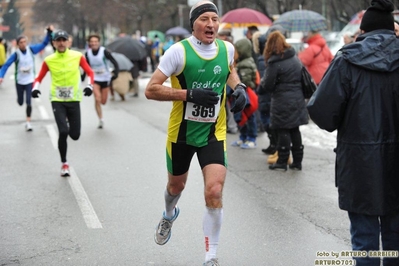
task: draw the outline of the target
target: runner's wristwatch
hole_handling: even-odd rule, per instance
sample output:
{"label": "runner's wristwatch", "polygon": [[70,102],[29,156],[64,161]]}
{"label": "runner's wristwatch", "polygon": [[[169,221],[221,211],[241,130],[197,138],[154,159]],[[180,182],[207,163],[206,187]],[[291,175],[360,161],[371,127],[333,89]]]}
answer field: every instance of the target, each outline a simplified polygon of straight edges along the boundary
{"label": "runner's wristwatch", "polygon": [[243,83],[241,83],[243,82],[239,83],[235,86],[234,90],[238,89],[239,87],[244,89],[246,91],[247,90],[247,86]]}

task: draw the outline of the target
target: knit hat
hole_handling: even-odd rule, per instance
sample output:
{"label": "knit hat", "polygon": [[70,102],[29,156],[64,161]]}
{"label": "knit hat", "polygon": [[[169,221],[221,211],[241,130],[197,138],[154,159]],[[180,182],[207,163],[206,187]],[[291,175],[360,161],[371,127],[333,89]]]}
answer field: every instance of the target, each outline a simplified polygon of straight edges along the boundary
{"label": "knit hat", "polygon": [[372,0],[370,5],[364,14],[360,25],[360,29],[366,32],[375,31],[373,30],[383,29],[394,30],[394,19],[392,13],[394,9],[393,3],[389,0]]}
{"label": "knit hat", "polygon": [[217,14],[218,16],[218,9],[214,3],[209,1],[202,1],[192,7],[190,11],[189,16],[190,25],[191,29],[193,29],[193,25],[195,20],[201,15],[206,12],[213,12]]}

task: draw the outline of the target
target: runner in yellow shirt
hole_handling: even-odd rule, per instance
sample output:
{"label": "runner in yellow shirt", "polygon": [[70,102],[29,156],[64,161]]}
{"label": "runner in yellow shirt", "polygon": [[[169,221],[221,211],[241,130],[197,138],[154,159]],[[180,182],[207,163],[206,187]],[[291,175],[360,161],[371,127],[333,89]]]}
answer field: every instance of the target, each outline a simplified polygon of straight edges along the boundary
{"label": "runner in yellow shirt", "polygon": [[56,49],[55,53],[50,55],[45,58],[40,71],[33,85],[32,97],[37,98],[41,94],[38,87],[48,71],[50,71],[52,80],[50,91],[50,98],[55,118],[59,132],[58,146],[62,163],[61,172],[61,176],[69,176],[69,165],[66,158],[67,150],[67,139],[68,135],[74,140],[78,140],[80,136],[81,125],[80,104],[82,97],[82,90],[80,88],[80,66],[88,76],[88,83],[83,92],[84,96],[91,96],[93,88],[94,74],[82,53],[68,49],[68,33],[62,30],[54,33],[53,40],[53,44]]}

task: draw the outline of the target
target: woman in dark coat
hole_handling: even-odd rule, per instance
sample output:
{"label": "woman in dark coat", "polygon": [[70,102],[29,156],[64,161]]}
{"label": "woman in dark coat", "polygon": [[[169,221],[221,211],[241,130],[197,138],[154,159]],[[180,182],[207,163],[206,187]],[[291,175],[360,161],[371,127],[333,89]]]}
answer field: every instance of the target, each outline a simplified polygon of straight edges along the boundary
{"label": "woman in dark coat", "polygon": [[278,132],[278,140],[277,144],[278,158],[277,162],[268,167],[271,169],[287,170],[287,164],[290,153],[292,150],[293,162],[289,169],[302,170],[303,149],[302,140],[299,126],[308,123],[308,115],[300,81],[302,64],[297,57],[294,49],[285,41],[285,37],[277,31],[270,34],[267,41],[264,55],[267,66],[264,77],[262,78],[260,91],[267,90],[271,92],[270,127]]}

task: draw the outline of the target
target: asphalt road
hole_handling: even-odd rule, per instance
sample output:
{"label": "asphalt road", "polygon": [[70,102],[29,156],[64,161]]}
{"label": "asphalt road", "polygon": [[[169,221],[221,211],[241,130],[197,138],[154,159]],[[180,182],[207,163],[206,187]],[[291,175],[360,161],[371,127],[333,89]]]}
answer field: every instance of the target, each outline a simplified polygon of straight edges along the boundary
{"label": "asphalt road", "polygon": [[[166,129],[171,103],[146,100],[143,92],[147,78],[140,81],[141,90],[138,98],[128,97],[123,103],[117,96],[115,101],[110,101],[103,107],[105,123],[104,129],[98,129],[93,97],[83,99],[81,104],[82,118],[82,134],[78,141],[68,140],[68,160],[72,168],[72,176],[66,179],[59,176],[61,164],[56,146],[57,131],[48,97],[50,78],[48,73],[41,87],[42,94],[39,100],[33,100],[33,132],[24,131],[25,107],[17,106],[14,82],[10,77],[14,71],[12,65],[0,90],[0,265],[198,265],[202,265],[204,254],[202,219],[204,208],[202,174],[195,158],[192,163],[187,186],[179,202],[181,213],[173,228],[172,239],[164,246],[157,246],[153,240],[153,233],[163,211],[163,194],[166,182],[165,149]],[[268,170],[267,158],[260,150],[268,144],[265,133],[259,133],[257,148],[250,150],[228,147],[228,159],[229,165],[224,194],[224,218],[218,255],[221,265],[229,266],[288,265],[316,265],[314,260],[333,259],[331,254],[350,249],[348,214],[337,207],[337,193],[334,183],[334,154],[332,150],[334,137],[311,124],[301,128],[305,145],[305,155],[302,171],[279,172]],[[234,141],[239,135],[228,135],[228,143]]]}

